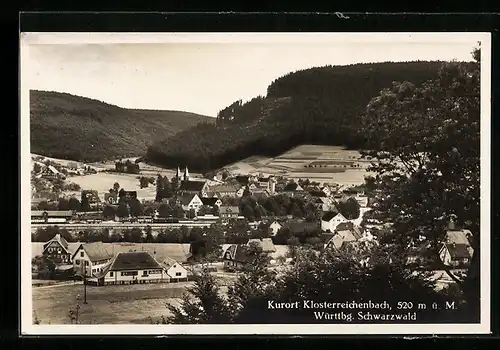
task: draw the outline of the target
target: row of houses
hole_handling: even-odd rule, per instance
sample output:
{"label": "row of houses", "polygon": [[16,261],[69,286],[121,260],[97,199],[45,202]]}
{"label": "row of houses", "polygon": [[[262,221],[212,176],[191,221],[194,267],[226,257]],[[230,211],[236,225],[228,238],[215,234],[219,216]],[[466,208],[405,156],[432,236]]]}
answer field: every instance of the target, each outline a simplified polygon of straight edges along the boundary
{"label": "row of houses", "polygon": [[[80,243],[71,249],[68,242],[59,233],[43,245],[42,256],[56,263],[59,270],[72,270],[74,276],[84,277],[88,283],[98,285],[137,283],[171,282],[186,281],[189,273],[183,263],[169,256],[158,256],[155,250],[152,252],[147,250],[137,251],[132,250],[126,251],[110,252],[102,242]],[[189,253],[185,253],[185,260],[189,259]]]}

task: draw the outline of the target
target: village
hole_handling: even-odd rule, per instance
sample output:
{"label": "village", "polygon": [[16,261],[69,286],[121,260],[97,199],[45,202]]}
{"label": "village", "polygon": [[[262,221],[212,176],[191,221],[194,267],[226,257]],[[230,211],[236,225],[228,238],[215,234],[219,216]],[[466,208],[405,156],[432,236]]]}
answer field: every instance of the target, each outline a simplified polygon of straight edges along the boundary
{"label": "village", "polygon": [[[152,201],[138,199],[137,192],[120,189],[118,184],[102,197],[92,189],[80,190],[80,198],[58,196],[35,202],[31,215],[32,229],[32,261],[33,285],[44,285],[49,281],[81,281],[85,284],[99,286],[122,284],[175,283],[189,281],[199,264],[210,263],[214,272],[226,277],[235,275],[253,261],[249,246],[255,244],[270,257],[269,264],[275,268],[293,263],[292,247],[303,246],[319,251],[330,249],[341,251],[360,243],[383,244],[384,227],[371,214],[370,204],[377,190],[365,185],[348,187],[327,183],[321,184],[304,179],[297,181],[271,175],[232,174],[226,170],[212,174],[211,178],[191,177],[187,168],[178,168],[171,180],[160,175],[153,182],[156,187],[156,199]],[[471,231],[457,227],[452,220],[448,225],[439,255],[443,263],[453,269],[463,269],[468,266],[473,253],[470,242]],[[52,165],[37,165],[33,171],[36,178],[64,186],[66,177]],[[412,248],[406,257],[408,264],[427,266],[425,246]],[[83,167],[77,175],[96,173],[91,167]],[[443,278],[444,274],[436,274],[437,278]]]}

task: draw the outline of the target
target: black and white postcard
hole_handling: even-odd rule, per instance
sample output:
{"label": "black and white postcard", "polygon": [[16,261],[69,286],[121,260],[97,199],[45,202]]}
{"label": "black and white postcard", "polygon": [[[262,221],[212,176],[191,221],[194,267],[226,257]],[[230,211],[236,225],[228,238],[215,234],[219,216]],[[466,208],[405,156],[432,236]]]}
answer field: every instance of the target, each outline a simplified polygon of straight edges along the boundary
{"label": "black and white postcard", "polygon": [[21,260],[22,334],[128,334],[289,334],[486,334],[490,332],[490,149],[491,41],[489,33],[21,33]]}

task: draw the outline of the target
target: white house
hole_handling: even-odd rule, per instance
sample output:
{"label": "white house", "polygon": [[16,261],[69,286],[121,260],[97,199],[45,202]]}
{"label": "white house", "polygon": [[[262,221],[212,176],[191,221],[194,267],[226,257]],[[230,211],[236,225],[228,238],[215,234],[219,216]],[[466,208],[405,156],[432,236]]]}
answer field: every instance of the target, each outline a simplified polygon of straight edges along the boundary
{"label": "white house", "polygon": [[321,187],[320,191],[321,190],[327,197],[329,197],[331,196],[331,192],[329,188],[327,186]]}
{"label": "white house", "polygon": [[168,282],[169,278],[162,267],[148,251],[141,251],[139,252],[118,252],[115,257],[104,266],[101,271],[96,274],[95,277],[90,279],[89,282],[99,285],[120,284],[130,284],[149,283]]}
{"label": "white house", "polygon": [[202,205],[203,207],[203,202],[197,194],[189,194],[182,196],[180,199],[180,203],[183,209],[183,210],[187,210],[194,209],[196,213]]}
{"label": "white house", "polygon": [[324,214],[321,220],[321,228],[323,232],[334,232],[339,224],[349,222],[349,220],[344,217],[341,213],[337,213],[331,211]]}
{"label": "white house", "polygon": [[105,248],[104,244],[101,242],[94,242],[92,243],[85,243],[80,245],[72,256],[73,266],[76,275],[77,274],[83,276],[91,277],[102,272],[103,268],[113,257]]}
{"label": "white house", "polygon": [[169,278],[171,282],[187,281],[188,276],[188,272],[186,268],[181,264],[175,260],[169,257],[166,257],[161,264],[162,267]]}
{"label": "white house", "polygon": [[282,227],[282,226],[279,222],[275,221],[274,221],[270,224],[269,229],[273,236],[277,234],[278,232]]}

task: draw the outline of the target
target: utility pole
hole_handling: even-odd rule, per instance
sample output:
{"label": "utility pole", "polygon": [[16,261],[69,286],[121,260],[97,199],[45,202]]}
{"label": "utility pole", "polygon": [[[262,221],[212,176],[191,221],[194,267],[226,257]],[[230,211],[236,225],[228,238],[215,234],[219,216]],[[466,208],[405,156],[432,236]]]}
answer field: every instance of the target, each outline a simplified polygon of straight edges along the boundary
{"label": "utility pole", "polygon": [[87,304],[87,289],[86,287],[87,283],[86,278],[86,274],[87,268],[85,264],[84,265],[84,277],[83,275],[84,279],[84,299],[83,304]]}

